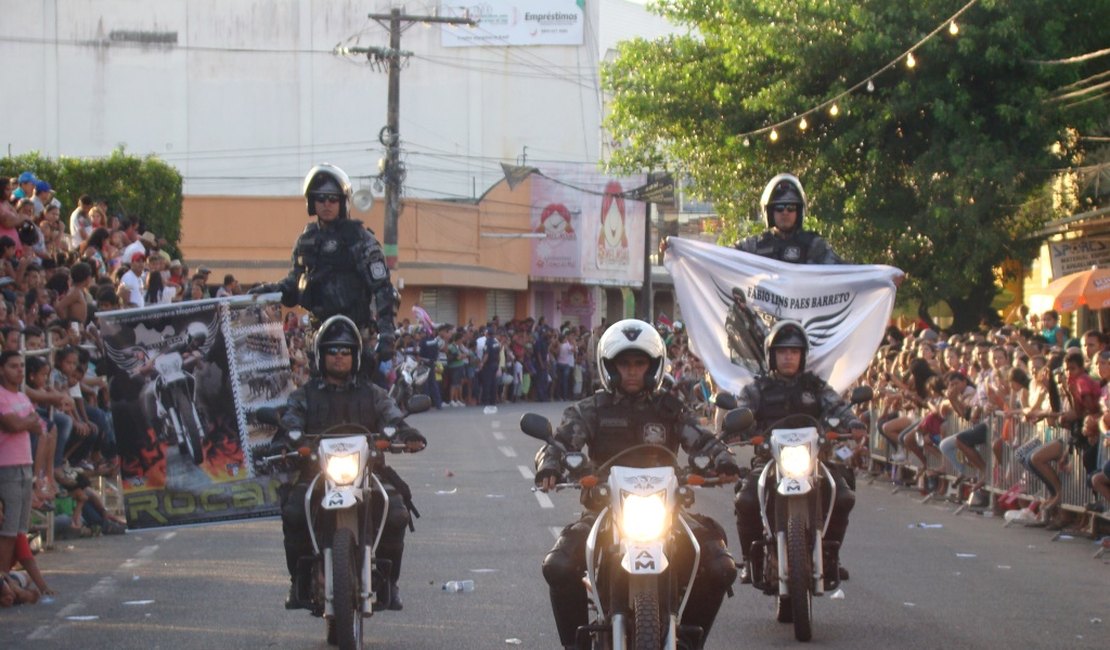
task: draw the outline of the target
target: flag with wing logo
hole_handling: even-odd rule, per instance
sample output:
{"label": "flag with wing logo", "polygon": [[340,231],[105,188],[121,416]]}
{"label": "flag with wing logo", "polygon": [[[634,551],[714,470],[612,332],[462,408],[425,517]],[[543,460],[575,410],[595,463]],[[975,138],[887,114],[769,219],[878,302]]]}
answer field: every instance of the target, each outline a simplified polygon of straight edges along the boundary
{"label": "flag with wing logo", "polygon": [[896,292],[894,279],[903,273],[899,269],[884,265],[802,265],[783,262],[699,241],[671,237],[663,264],[674,278],[676,294],[689,334],[692,351],[700,357],[718,385],[735,393],[765,368],[763,341],[768,329],[780,319],[794,319],[804,324],[812,347],[805,367],[828,381],[837,391],[844,391],[865,371],[881,341],[892,311]]}

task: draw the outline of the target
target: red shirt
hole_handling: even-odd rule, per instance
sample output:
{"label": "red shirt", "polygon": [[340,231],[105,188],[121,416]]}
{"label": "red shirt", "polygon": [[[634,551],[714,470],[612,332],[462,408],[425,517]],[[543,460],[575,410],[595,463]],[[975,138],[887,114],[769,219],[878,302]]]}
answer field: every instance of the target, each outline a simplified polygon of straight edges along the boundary
{"label": "red shirt", "polygon": [[1074,410],[1081,418],[1093,414],[1099,414],[1099,400],[1101,396],[1101,386],[1086,371],[1080,371],[1076,375],[1068,377],[1068,390],[1072,398]]}

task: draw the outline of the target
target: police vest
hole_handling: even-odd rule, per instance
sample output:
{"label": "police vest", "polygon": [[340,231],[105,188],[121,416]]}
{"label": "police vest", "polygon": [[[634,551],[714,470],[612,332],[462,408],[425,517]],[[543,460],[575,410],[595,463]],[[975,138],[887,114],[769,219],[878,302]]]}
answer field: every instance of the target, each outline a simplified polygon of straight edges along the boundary
{"label": "police vest", "polygon": [[766,427],[789,415],[802,414],[809,415],[815,418],[820,418],[823,412],[820,396],[823,387],[819,379],[805,372],[797,381],[788,381],[764,375],[757,377],[756,381],[760,392],[760,405],[756,417],[761,427]]}
{"label": "police vest", "polygon": [[319,433],[332,426],[347,423],[358,424],[367,428],[371,431],[380,431],[382,428],[377,411],[373,407],[374,401],[371,387],[360,380],[343,390],[326,389],[322,380],[312,380],[305,385],[306,412],[305,419],[306,432]]}
{"label": "police vest", "polygon": [[768,230],[763,233],[757,241],[755,251],[758,255],[782,261],[801,264],[808,263],[810,247],[818,235],[807,231],[798,231],[786,238],[777,237],[772,231]]}
{"label": "police vest", "polygon": [[341,219],[333,223],[333,227],[321,228],[318,223],[310,223],[297,241],[296,255],[306,270],[302,283],[302,304],[318,318],[323,319],[336,314],[346,315],[357,323],[370,322],[370,290],[359,271],[354,249],[363,236],[363,223],[357,220]]}
{"label": "police vest", "polygon": [[[623,400],[618,404],[609,393],[598,393],[595,399],[592,417],[586,420],[592,424],[592,435],[588,438],[589,454],[592,461],[598,464],[604,463],[621,451],[640,444],[658,445],[676,454],[680,445],[681,423],[681,404],[671,395],[654,396],[641,400]],[[674,461],[666,454],[654,454],[647,450],[623,456],[617,461],[620,465],[643,467],[669,465]]]}

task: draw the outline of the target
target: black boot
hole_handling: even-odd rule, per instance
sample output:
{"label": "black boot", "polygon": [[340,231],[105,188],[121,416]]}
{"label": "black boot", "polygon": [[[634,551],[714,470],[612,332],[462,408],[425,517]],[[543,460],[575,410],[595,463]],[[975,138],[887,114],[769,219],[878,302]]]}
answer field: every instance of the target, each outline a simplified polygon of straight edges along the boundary
{"label": "black boot", "polygon": [[395,581],[391,586],[391,598],[388,606],[388,610],[399,611],[403,609],[403,603],[401,599],[398,586]]}
{"label": "black boot", "polygon": [[739,566],[739,582],[742,584],[752,584],[751,569],[751,562],[745,558]]}
{"label": "black boot", "polygon": [[291,581],[291,583],[287,597],[284,605],[286,610],[302,609],[304,606],[299,599],[297,591],[297,586],[295,581]]}
{"label": "black boot", "polygon": [[839,558],[839,544],[831,543],[824,550],[823,558],[824,570],[824,589],[826,592],[834,590],[839,587],[841,581],[845,581],[849,579],[849,573],[846,568],[840,565]]}

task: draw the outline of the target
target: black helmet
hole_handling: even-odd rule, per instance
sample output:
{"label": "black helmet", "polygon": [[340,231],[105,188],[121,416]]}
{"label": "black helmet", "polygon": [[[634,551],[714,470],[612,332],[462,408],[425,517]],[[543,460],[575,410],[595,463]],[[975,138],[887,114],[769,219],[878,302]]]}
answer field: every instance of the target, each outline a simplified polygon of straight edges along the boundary
{"label": "black helmet", "polygon": [[314,347],[316,362],[322,371],[323,367],[321,362],[324,350],[329,347],[343,347],[352,350],[353,362],[352,370],[355,374],[359,373],[362,351],[362,340],[357,327],[350,319],[342,315],[336,315],[327,319],[316,332]]}
{"label": "black helmet", "polygon": [[774,228],[773,211],[773,205],[777,203],[792,203],[798,206],[797,218],[795,230],[800,229],[804,218],[807,201],[805,193],[799,179],[792,174],[782,173],[771,179],[766,186],[761,196],[760,203],[769,228]]}
{"label": "black helmet", "polygon": [[809,348],[808,338],[802,324],[793,320],[785,319],[777,322],[770,330],[765,340],[765,354],[768,368],[772,371],[777,370],[774,352],[775,348],[800,348],[802,352],[799,372],[804,372]]}
{"label": "black helmet", "polygon": [[342,169],[328,163],[323,163],[313,167],[305,177],[303,191],[306,201],[307,212],[311,216],[316,216],[315,206],[311,195],[317,193],[338,194],[343,197],[340,207],[339,218],[346,218],[352,199],[352,186],[349,177]]}

